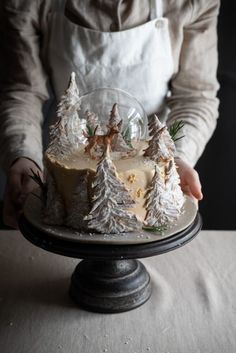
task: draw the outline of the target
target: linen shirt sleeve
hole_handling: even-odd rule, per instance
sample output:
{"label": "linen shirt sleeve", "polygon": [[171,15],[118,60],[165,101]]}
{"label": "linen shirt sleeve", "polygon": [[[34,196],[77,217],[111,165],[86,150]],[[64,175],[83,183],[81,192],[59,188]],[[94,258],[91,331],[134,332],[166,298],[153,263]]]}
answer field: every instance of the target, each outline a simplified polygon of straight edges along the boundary
{"label": "linen shirt sleeve", "polygon": [[48,98],[48,94],[46,82],[47,78],[40,59],[40,33],[38,23],[38,16],[37,1],[28,2],[5,1],[1,6],[1,50],[1,66],[0,89],[0,165],[6,172],[14,160],[20,157],[26,157],[32,159],[42,168],[42,124],[43,120],[42,107],[44,101]]}
{"label": "linen shirt sleeve", "polygon": [[218,5],[218,1],[214,0],[209,1],[199,0],[194,2],[191,21],[183,30],[183,39],[179,63],[179,70],[171,82],[171,95],[167,100],[170,111],[167,124],[169,125],[176,120],[182,120],[185,124],[182,133],[184,137],[176,142],[177,152],[177,156],[184,160],[192,166],[194,166],[203,151],[215,128],[218,115],[218,101],[216,94],[219,86],[216,78],[217,64],[218,59],[217,50],[217,34],[216,29],[217,25]]}

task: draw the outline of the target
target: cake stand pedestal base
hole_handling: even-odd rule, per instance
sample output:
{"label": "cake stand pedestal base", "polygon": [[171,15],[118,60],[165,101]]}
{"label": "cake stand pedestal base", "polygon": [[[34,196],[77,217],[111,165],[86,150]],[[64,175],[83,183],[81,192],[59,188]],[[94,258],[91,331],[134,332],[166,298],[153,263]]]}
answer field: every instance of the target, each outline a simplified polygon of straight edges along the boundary
{"label": "cake stand pedestal base", "polygon": [[70,290],[70,294],[72,298],[79,306],[91,311],[107,313],[121,312],[134,309],[147,301],[151,294],[151,290],[150,277],[143,264],[137,260],[116,260],[104,261],[100,260],[94,261],[88,260],[84,260],[78,264],[72,276]]}
{"label": "cake stand pedestal base", "polygon": [[[174,250],[184,245],[193,239],[200,231],[202,224],[201,216],[197,213],[195,218],[191,224],[183,230],[166,238],[161,238],[156,241],[142,243],[126,244],[108,243],[105,241],[99,243],[81,242],[80,238],[66,237],[59,235],[50,233],[36,227],[22,215],[19,222],[20,229],[25,238],[35,245],[47,251],[69,257],[82,259],[72,274],[70,289],[70,295],[77,304],[87,310],[96,312],[111,313],[128,311],[141,305],[147,301],[151,294],[151,290],[150,277],[143,264],[135,258],[145,258],[165,253],[169,251]],[[139,233],[132,235],[137,236]]]}

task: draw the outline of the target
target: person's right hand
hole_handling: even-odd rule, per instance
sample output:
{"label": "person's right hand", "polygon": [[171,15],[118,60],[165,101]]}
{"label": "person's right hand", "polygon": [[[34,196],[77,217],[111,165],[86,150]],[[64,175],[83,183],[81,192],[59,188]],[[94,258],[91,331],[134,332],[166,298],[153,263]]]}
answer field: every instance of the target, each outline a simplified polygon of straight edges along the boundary
{"label": "person's right hand", "polygon": [[33,174],[32,173],[31,168],[35,173],[39,173],[42,179],[42,172],[36,164],[32,160],[23,157],[16,160],[10,168],[7,177],[7,182],[4,196],[3,215],[3,222],[7,225],[13,228],[18,229],[18,218],[22,211],[23,205],[27,195],[37,187],[37,185],[33,179],[29,176]]}

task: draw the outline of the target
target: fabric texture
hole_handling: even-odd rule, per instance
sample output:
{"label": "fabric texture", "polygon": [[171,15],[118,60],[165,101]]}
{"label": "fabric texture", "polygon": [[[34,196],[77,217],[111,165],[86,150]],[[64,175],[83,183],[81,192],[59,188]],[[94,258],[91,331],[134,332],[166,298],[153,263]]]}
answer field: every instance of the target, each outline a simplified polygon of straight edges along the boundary
{"label": "fabric texture", "polygon": [[236,353],[236,264],[235,260],[236,246],[236,232],[214,231],[204,231],[188,244],[174,251],[142,260],[151,276],[153,291],[149,301],[135,310],[118,314],[100,314],[87,312],[79,308],[69,299],[68,292],[71,274],[79,261],[47,252],[32,245],[17,231],[0,231],[0,341],[1,352],[8,353],[59,353],[122,353],[201,353]]}
{"label": "fabric texture", "polygon": [[[173,60],[167,19],[163,18],[161,8],[162,0],[153,0],[151,4],[151,17],[149,21],[142,25],[124,31],[112,32],[102,32],[77,25],[66,18],[63,13],[57,11],[50,15],[48,31],[49,35],[48,61],[52,72],[51,78],[57,99],[61,97],[68,83],[68,78],[73,71],[77,74],[76,79],[81,96],[99,87],[114,87],[128,92],[140,102],[149,116],[156,111],[162,121],[165,117],[165,100],[168,90],[168,85],[173,73]],[[108,114],[115,101],[105,108],[103,114]]]}
{"label": "fabric texture", "polygon": [[[69,0],[65,2],[63,0],[53,1],[5,0],[1,2],[0,13],[1,52],[0,65],[1,74],[0,83],[0,137],[1,165],[6,171],[16,158],[23,156],[33,159],[42,167],[42,131],[43,119],[42,108],[49,95],[47,87],[50,82],[50,69],[47,58],[48,38],[48,23],[49,13],[59,10],[66,13],[70,20],[79,25],[99,31],[122,31],[144,23],[149,20],[150,6],[149,1],[101,1]],[[168,19],[174,65],[174,73],[170,81],[170,95],[167,99],[167,104],[170,110],[167,123],[170,124],[178,118],[185,122],[184,132],[185,138],[178,141],[177,146],[177,152],[179,156],[192,165],[196,163],[213,132],[216,124],[218,105],[216,95],[218,84],[216,79],[217,57],[217,46],[216,27],[219,4],[219,0],[199,1],[181,0],[176,1],[168,0],[163,2],[164,17]]]}

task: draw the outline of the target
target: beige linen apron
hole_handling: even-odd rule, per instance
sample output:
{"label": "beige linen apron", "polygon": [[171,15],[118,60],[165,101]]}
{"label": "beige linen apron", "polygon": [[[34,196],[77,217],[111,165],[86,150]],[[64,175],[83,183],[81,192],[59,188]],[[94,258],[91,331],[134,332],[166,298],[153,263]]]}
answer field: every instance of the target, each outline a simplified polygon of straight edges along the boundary
{"label": "beige linen apron", "polygon": [[82,27],[72,22],[64,16],[64,6],[59,7],[57,11],[51,13],[48,21],[49,29],[49,55],[48,60],[52,77],[52,83],[58,100],[67,85],[69,77],[73,70],[77,75],[77,81],[81,95],[91,90],[101,87],[119,88],[128,92],[140,101],[148,115],[162,111],[165,105],[165,99],[168,89],[168,83],[173,73],[173,62],[168,25],[168,19],[162,17],[162,0],[151,0],[151,13],[149,22],[131,29],[115,32],[102,32]]}

